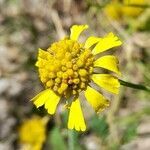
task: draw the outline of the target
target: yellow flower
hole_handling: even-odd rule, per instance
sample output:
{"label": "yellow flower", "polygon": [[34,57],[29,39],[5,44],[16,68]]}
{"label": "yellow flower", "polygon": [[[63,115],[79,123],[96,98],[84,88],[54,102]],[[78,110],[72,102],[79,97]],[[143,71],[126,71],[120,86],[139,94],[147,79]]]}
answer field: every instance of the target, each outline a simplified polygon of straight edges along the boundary
{"label": "yellow flower", "polygon": [[22,149],[25,150],[41,150],[42,148],[42,146],[46,138],[46,128],[47,118],[43,117],[45,118],[41,118],[39,117],[36,116],[32,117],[33,118],[27,120],[20,126],[19,131],[19,138],[20,142],[22,145]]}
{"label": "yellow flower", "polygon": [[[125,16],[132,17],[136,17],[140,15],[141,13],[142,11],[143,13],[144,8],[140,7],[139,8],[138,5],[142,6],[142,5],[146,5],[147,4],[146,0],[123,0],[122,4],[121,2],[120,4],[119,0],[115,0],[109,3],[104,7],[104,11],[107,16],[112,19],[116,20],[120,20],[124,18]],[[137,6],[135,6],[133,5],[137,5]]]}
{"label": "yellow flower", "polygon": [[144,9],[145,8],[134,6],[135,5],[140,5],[141,6],[146,4],[146,1],[144,0],[125,0],[123,1],[124,5],[134,5],[132,6],[124,6],[123,9],[123,14],[127,16],[135,17],[139,16]]}
{"label": "yellow flower", "polygon": [[107,4],[104,8],[104,11],[107,16],[112,19],[116,20],[120,20],[121,19],[123,14],[122,13],[122,5],[120,3],[112,1],[112,2]]}
{"label": "yellow flower", "polygon": [[46,51],[39,49],[38,60],[36,64],[39,70],[39,74],[40,78],[46,89],[40,93],[32,99],[37,108],[44,105],[47,110],[49,114],[54,114],[57,106],[61,98],[66,99],[70,105],[68,107],[70,111],[69,115],[68,124],[68,129],[74,129],[78,131],[85,131],[86,129],[85,121],[83,115],[80,104],[81,101],[80,94],[83,90],[85,96],[87,100],[95,110],[96,112],[100,112],[109,106],[109,101],[103,96],[93,88],[90,85],[91,82],[95,82],[98,85],[111,93],[118,94],[120,84],[117,78],[110,74],[97,74],[93,72],[94,68],[101,68],[106,69],[115,73],[119,76],[121,74],[118,68],[118,59],[114,56],[110,55],[106,55],[101,57],[97,59],[94,57],[99,54],[110,49],[121,45],[123,43],[112,33],[110,33],[103,38],[99,37],[92,36],[87,39],[84,44],[78,41],[79,36],[84,30],[88,28],[88,25],[73,25],[71,28],[71,32],[70,37],[59,41],[52,44]]}

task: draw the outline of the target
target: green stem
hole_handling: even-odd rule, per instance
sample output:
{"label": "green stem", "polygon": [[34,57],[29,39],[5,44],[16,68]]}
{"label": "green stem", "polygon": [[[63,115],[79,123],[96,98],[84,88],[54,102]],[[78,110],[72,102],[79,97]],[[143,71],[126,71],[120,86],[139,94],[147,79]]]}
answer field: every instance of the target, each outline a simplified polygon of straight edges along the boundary
{"label": "green stem", "polygon": [[136,84],[124,81],[119,79],[120,84],[124,86],[136,89],[141,90],[147,91],[150,92],[150,87],[144,86],[145,85]]}
{"label": "green stem", "polygon": [[72,130],[68,130],[68,146],[69,150],[75,150],[74,145],[74,134]]}

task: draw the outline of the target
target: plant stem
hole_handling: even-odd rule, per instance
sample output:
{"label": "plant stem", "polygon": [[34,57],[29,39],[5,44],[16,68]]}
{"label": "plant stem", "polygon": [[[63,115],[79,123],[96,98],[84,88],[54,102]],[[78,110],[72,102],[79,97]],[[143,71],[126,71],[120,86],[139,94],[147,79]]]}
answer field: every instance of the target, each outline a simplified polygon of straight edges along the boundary
{"label": "plant stem", "polygon": [[147,91],[150,92],[150,87],[145,86],[140,84],[136,84],[124,81],[119,79],[120,84],[124,86],[136,89],[141,90]]}
{"label": "plant stem", "polygon": [[68,130],[68,149],[71,150],[75,150],[74,145],[74,134],[72,130]]}

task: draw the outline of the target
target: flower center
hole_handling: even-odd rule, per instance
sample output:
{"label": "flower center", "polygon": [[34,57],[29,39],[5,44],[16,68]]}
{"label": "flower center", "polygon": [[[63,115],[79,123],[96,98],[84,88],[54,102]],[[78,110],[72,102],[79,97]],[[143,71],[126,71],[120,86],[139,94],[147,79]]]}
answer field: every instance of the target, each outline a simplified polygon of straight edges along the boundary
{"label": "flower center", "polygon": [[43,61],[42,66],[41,68],[39,64],[39,71],[41,79],[41,80],[46,86],[46,88],[49,88],[61,95],[63,95],[67,97],[73,94],[74,95],[78,95],[79,93],[80,92],[86,88],[90,80],[90,75],[92,74],[93,70],[93,65],[94,57],[92,54],[90,49],[84,49],[82,45],[76,41],[74,41],[69,39],[65,39],[58,42],[53,43],[48,49],[46,53],[47,53],[41,61]]}

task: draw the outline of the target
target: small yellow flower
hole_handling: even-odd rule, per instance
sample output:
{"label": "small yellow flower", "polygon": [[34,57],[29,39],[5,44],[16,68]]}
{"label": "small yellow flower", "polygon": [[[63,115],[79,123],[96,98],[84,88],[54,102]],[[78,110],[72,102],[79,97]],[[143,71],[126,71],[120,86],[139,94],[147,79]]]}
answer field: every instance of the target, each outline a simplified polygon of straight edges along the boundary
{"label": "small yellow flower", "polygon": [[112,1],[112,2],[107,4],[104,8],[104,11],[106,15],[110,18],[114,20],[120,20],[121,19],[123,14],[122,13],[122,5],[116,1],[117,2]]}
{"label": "small yellow flower", "polygon": [[42,148],[42,146],[46,138],[46,128],[47,118],[43,117],[45,118],[41,118],[39,117],[36,116],[32,117],[33,118],[27,120],[20,126],[19,131],[19,138],[20,142],[22,145],[22,149],[25,150],[41,150]]}
{"label": "small yellow flower", "polygon": [[141,13],[142,11],[143,13],[144,8],[135,6],[134,5],[140,5],[141,6],[146,4],[146,0],[124,0],[123,3],[125,5],[132,5],[134,6],[124,6],[122,12],[123,10],[123,14],[126,16],[136,17],[140,15]]}
{"label": "small yellow flower", "polygon": [[[120,20],[127,16],[130,17],[136,17],[140,15],[144,10],[144,8],[142,8],[142,5],[146,5],[147,4],[146,0],[123,0],[121,4],[119,0],[115,0],[109,3],[104,7],[104,11],[107,16],[112,19],[116,20]],[[137,6],[133,6],[136,5],[137,5]],[[138,6],[139,5],[139,8]]]}
{"label": "small yellow flower", "polygon": [[73,25],[71,28],[71,32],[70,37],[59,41],[52,44],[46,51],[39,49],[38,60],[36,64],[39,70],[39,74],[40,78],[46,89],[40,93],[32,99],[37,108],[44,105],[47,110],[49,114],[54,114],[57,106],[61,98],[65,98],[69,105],[68,107],[70,111],[68,122],[68,129],[74,129],[78,131],[85,131],[86,129],[85,121],[83,115],[80,104],[81,100],[79,96],[83,90],[85,96],[87,100],[95,110],[96,112],[100,112],[109,106],[109,101],[103,96],[93,88],[90,85],[91,82],[95,82],[98,85],[111,93],[118,94],[120,84],[117,78],[110,74],[97,74],[93,72],[94,68],[101,68],[106,69],[115,73],[119,75],[121,74],[118,68],[118,59],[114,56],[110,55],[106,55],[101,57],[97,59],[94,57],[98,54],[108,50],[114,47],[120,46],[123,43],[112,33],[110,33],[103,38],[99,37],[92,36],[87,39],[84,43],[79,43],[78,39],[81,32],[88,28],[88,25]]}

